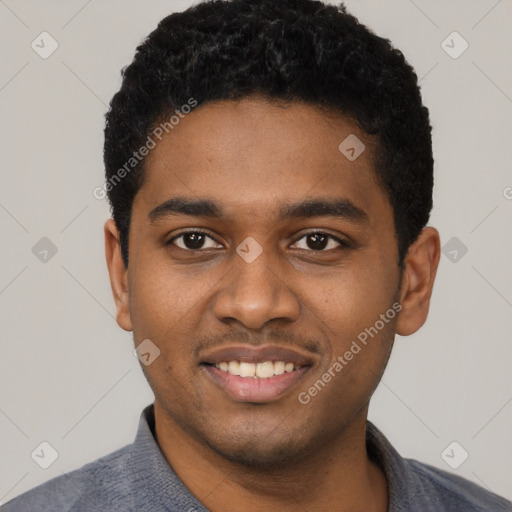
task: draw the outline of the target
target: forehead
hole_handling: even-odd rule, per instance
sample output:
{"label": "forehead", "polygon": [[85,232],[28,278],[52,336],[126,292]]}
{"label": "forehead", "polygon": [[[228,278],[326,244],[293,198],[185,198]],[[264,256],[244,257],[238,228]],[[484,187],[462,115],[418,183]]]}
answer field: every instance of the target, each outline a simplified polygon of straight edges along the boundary
{"label": "forehead", "polygon": [[277,205],[317,196],[341,196],[359,204],[363,209],[374,205],[378,195],[380,202],[386,202],[386,197],[377,183],[373,161],[375,140],[360,130],[354,122],[340,115],[327,115],[314,106],[297,102],[286,105],[270,102],[264,98],[253,97],[238,101],[217,101],[200,106],[186,116],[156,144],[146,159],[144,183],[136,198],[136,202],[143,203],[148,211],[172,197],[212,197],[224,205],[226,214],[246,207],[265,213],[277,211]]}

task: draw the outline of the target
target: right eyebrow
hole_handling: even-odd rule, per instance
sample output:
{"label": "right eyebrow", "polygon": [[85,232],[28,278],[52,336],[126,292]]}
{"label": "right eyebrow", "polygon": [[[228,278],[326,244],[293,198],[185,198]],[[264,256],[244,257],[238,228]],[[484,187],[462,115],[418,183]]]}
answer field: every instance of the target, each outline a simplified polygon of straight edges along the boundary
{"label": "right eyebrow", "polygon": [[159,220],[168,216],[179,215],[202,216],[207,217],[220,218],[223,213],[222,207],[214,201],[207,199],[189,199],[178,197],[167,200],[147,213],[152,224]]}

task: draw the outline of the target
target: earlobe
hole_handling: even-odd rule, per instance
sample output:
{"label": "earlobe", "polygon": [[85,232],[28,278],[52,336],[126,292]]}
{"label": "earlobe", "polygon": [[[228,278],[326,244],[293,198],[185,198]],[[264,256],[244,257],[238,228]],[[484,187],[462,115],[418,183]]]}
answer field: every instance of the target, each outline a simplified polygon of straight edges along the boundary
{"label": "earlobe", "polygon": [[414,333],[424,324],[427,319],[432,292],[440,257],[440,240],[438,231],[434,228],[428,227],[423,229],[418,238],[410,247],[404,261],[404,270],[400,292],[400,300],[402,307],[397,323],[397,334],[404,336]]}
{"label": "earlobe", "polygon": [[132,327],[129,304],[128,277],[128,271],[124,264],[122,257],[118,231],[114,219],[108,219],[104,226],[105,244],[105,252],[110,281],[117,312],[116,317],[116,321],[121,328],[127,331],[131,331]]}

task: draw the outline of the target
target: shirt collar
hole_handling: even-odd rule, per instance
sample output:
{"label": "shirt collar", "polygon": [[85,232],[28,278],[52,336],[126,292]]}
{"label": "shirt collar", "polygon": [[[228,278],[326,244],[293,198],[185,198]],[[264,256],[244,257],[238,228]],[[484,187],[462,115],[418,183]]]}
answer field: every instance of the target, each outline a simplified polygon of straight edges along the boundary
{"label": "shirt collar", "polygon": [[[130,457],[131,477],[133,489],[137,490],[133,498],[136,504],[136,510],[151,510],[155,512],[173,511],[194,512],[207,512],[206,508],[196,499],[174,472],[161,451],[155,439],[155,426],[154,407],[152,403],[144,409],[141,415],[135,441],[132,446]],[[401,457],[385,437],[372,423],[368,421],[366,432],[366,443],[369,457],[379,465],[384,472],[387,480],[389,499],[389,512],[394,512],[402,509],[402,505],[409,502],[406,495],[415,484],[407,466],[407,461]]]}
{"label": "shirt collar", "polygon": [[417,498],[416,493],[418,484],[409,466],[409,462],[401,456],[382,433],[369,421],[367,421],[366,436],[366,441],[367,451],[370,458],[381,467],[386,477],[388,489],[388,512],[398,512],[404,510],[409,510],[409,506],[414,507],[417,502]]}
{"label": "shirt collar", "polygon": [[132,487],[135,491],[133,498],[136,505],[134,510],[150,510],[154,512],[208,512],[206,508],[194,497],[174,472],[161,451],[154,437],[155,427],[154,407],[152,403],[144,409],[141,415],[137,433],[130,455],[131,479]]}

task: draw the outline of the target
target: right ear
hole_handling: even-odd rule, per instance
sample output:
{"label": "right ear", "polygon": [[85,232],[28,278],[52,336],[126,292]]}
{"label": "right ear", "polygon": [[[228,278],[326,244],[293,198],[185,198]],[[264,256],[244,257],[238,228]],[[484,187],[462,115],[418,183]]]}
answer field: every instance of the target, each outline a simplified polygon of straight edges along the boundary
{"label": "right ear", "polygon": [[104,226],[106,260],[109,274],[112,291],[117,310],[116,321],[121,328],[127,331],[132,331],[133,328],[130,315],[128,285],[128,270],[125,266],[122,256],[119,233],[116,225],[114,219],[108,219]]}

